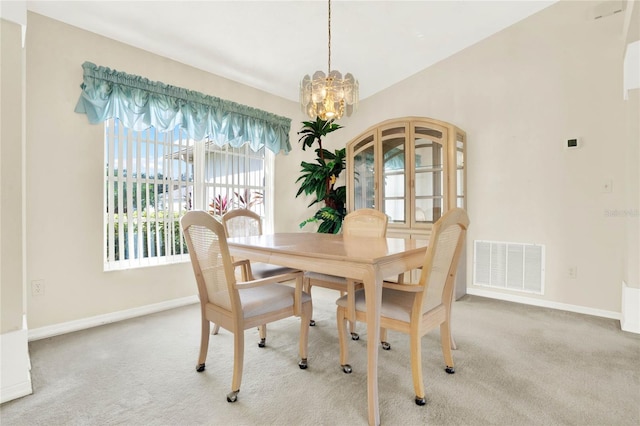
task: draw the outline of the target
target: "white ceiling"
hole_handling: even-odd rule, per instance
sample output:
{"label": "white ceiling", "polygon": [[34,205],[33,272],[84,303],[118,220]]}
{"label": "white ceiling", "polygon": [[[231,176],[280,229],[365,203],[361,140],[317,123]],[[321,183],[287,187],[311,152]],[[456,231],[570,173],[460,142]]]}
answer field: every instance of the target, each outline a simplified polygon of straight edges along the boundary
{"label": "white ceiling", "polygon": [[[327,0],[271,1],[27,1],[28,10],[163,56],[297,102],[299,82],[304,75],[320,70],[326,71],[328,55]],[[361,99],[368,97],[493,34],[552,4],[557,0],[463,1],[355,1],[333,0],[332,5],[331,29],[332,35],[332,69],[352,73],[360,82]]]}

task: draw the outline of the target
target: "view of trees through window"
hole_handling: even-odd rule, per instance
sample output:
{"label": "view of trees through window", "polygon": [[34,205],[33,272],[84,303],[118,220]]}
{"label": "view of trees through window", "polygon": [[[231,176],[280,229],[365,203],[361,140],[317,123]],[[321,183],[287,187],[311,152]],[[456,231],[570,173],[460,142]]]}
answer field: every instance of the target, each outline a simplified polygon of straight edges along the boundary
{"label": "view of trees through window", "polygon": [[195,141],[187,138],[184,131],[177,127],[171,132],[161,133],[152,128],[142,131],[134,131],[127,128],[117,119],[105,121],[105,269],[119,269],[187,260],[187,250],[182,237],[179,220],[186,211],[194,209],[205,210],[217,217],[234,208],[250,208],[264,217],[264,197],[267,183],[265,177],[265,149],[253,152],[247,143],[238,148],[219,146],[212,141]]}

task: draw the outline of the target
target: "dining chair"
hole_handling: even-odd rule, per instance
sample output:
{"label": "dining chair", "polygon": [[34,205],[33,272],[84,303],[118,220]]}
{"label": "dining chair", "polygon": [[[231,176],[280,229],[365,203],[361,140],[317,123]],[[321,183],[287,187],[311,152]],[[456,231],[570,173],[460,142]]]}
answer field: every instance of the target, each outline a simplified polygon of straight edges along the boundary
{"label": "dining chair", "polygon": [[[221,217],[221,221],[223,225],[228,238],[237,237],[245,237],[262,235],[262,220],[259,214],[249,209],[242,208],[230,210]],[[250,262],[247,269],[242,268],[242,271],[247,271],[247,276],[243,277],[244,280],[251,280],[271,277],[271,276],[297,272],[302,272],[291,268],[260,262]],[[260,334],[262,345],[266,336],[266,325],[262,325],[258,327]],[[217,334],[219,327],[214,324],[212,334]]]}
{"label": "dining chair", "polygon": [[[343,221],[342,228],[343,235],[351,236],[372,237],[384,237],[386,234],[388,219],[387,215],[375,209],[363,208],[354,211],[346,215]],[[335,276],[328,274],[312,272],[305,272],[304,281],[304,288],[310,295],[312,286],[322,287],[340,291],[341,296],[347,294],[347,300],[349,304],[348,317],[350,321],[350,332],[352,340],[358,340],[359,336],[355,331],[355,306],[353,302],[353,295],[356,289],[364,288],[362,282],[356,280]],[[315,321],[312,319],[310,325],[315,325]]]}
{"label": "dining chair", "polygon": [[[302,291],[303,281],[303,272],[286,273],[265,278],[242,281],[236,281],[235,267],[245,267],[248,274],[249,260],[233,261],[229,251],[226,234],[223,226],[216,218],[203,211],[189,211],[180,220],[196,280],[200,302],[201,314],[201,336],[199,356],[196,371],[201,372],[205,370],[205,362],[208,351],[210,325],[211,321],[234,334],[234,359],[232,383],[232,390],[227,396],[227,402],[235,402],[240,389],[243,367],[244,341],[244,330],[293,316],[301,316],[299,343],[300,369],[307,369],[308,333],[312,309],[312,303],[310,295]],[[281,283],[295,280],[295,288]]]}
{"label": "dining chair", "polygon": [[[221,221],[225,229],[226,234],[228,238],[239,237],[246,237],[262,235],[262,218],[255,212],[248,209],[234,209],[229,211],[222,216]],[[285,273],[299,272],[299,270],[260,262],[251,262],[250,271],[250,275],[245,279],[255,279],[264,278]]]}
{"label": "dining chair", "polygon": [[[421,337],[439,325],[441,346],[445,362],[445,371],[452,375],[455,371],[451,349],[452,343],[450,321],[456,270],[469,222],[468,216],[464,210],[456,208],[449,211],[434,224],[418,284],[401,284],[385,282],[382,291],[382,300],[380,314],[381,335],[386,333],[387,328],[409,334],[411,357],[411,363],[416,405],[426,404],[422,372]],[[348,363],[347,326],[349,301],[346,295],[337,300],[337,313],[340,348],[340,363],[345,373],[352,373],[352,368]],[[366,306],[364,290],[356,290],[354,297],[356,321],[366,321]]]}

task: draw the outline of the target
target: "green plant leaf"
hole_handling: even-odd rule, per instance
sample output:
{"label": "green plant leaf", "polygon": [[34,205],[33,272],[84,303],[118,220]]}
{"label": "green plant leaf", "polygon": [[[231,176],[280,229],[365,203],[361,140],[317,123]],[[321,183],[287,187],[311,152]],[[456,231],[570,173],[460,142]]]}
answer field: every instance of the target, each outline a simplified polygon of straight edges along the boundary
{"label": "green plant leaf", "polygon": [[317,141],[317,147],[315,151],[317,157],[315,162],[301,162],[301,174],[295,182],[300,185],[295,198],[303,194],[315,197],[307,207],[312,207],[315,203],[325,202],[325,206],[321,208],[310,218],[300,223],[300,227],[313,223],[319,222],[318,232],[327,233],[337,233],[341,230],[342,221],[346,213],[345,205],[346,201],[346,190],[344,186],[334,188],[335,181],[345,168],[346,148],[338,149],[332,152],[322,148],[322,137],[343,127],[331,120],[323,120],[318,118],[314,121],[304,121],[302,129],[298,133],[303,151],[308,147],[312,147]]}
{"label": "green plant leaf", "polygon": [[321,148],[321,138],[343,126],[333,122],[333,120],[323,120],[319,117],[314,121],[302,121],[303,127],[298,133],[300,135],[299,142],[303,142],[302,148],[306,151],[306,147],[312,147],[317,140]]}

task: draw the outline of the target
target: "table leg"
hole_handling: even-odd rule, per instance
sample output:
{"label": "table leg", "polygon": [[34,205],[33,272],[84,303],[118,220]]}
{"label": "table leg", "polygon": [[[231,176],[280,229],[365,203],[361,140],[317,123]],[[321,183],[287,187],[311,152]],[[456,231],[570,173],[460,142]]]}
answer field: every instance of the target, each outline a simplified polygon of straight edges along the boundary
{"label": "table leg", "polygon": [[368,358],[367,373],[368,395],[368,421],[370,426],[376,426],[380,425],[380,419],[378,399],[378,359],[380,335],[380,310],[382,294],[382,278],[378,272],[372,268],[367,274],[364,280],[364,289],[366,297],[367,321],[367,348]]}

